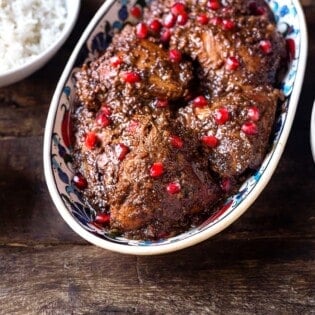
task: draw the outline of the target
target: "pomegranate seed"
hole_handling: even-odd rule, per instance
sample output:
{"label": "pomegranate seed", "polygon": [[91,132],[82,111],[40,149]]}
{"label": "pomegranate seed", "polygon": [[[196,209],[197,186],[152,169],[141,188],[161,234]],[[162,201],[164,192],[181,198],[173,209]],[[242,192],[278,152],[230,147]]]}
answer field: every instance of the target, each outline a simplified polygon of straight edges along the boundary
{"label": "pomegranate seed", "polygon": [[201,14],[197,16],[197,22],[202,25],[207,25],[209,21],[209,17],[204,13],[201,13]]}
{"label": "pomegranate seed", "polygon": [[142,22],[140,23],[136,26],[136,34],[138,38],[143,39],[147,37],[148,33],[148,28],[146,24]]}
{"label": "pomegranate seed", "polygon": [[170,13],[166,15],[164,19],[163,23],[165,27],[170,28],[174,26],[176,22],[176,16],[171,13]]}
{"label": "pomegranate seed", "polygon": [[224,30],[231,30],[235,27],[235,23],[231,20],[227,19],[223,19],[222,22],[222,26]]}
{"label": "pomegranate seed", "polygon": [[95,148],[97,144],[98,140],[97,136],[94,132],[91,132],[87,133],[85,140],[85,145],[89,150],[90,148],[90,150]]}
{"label": "pomegranate seed", "polygon": [[171,34],[170,30],[166,29],[168,30],[164,30],[161,34],[161,42],[165,44],[166,44],[170,41],[171,35]]}
{"label": "pomegranate seed", "polygon": [[151,22],[149,25],[150,30],[154,32],[154,33],[158,33],[160,30],[162,26],[162,25],[159,20],[156,19],[152,21]]}
{"label": "pomegranate seed", "polygon": [[169,106],[169,104],[168,100],[166,100],[158,99],[156,102],[156,107],[159,108],[165,108]]}
{"label": "pomegranate seed", "polygon": [[214,118],[217,124],[220,125],[224,124],[225,123],[229,120],[229,114],[228,110],[224,107],[223,107],[216,109],[214,113]]}
{"label": "pomegranate seed", "polygon": [[230,57],[228,57],[226,61],[225,68],[229,71],[234,71],[238,68],[240,64],[237,58],[232,56]]}
{"label": "pomegranate seed", "polygon": [[261,42],[260,40],[259,46],[263,53],[267,54],[271,53],[272,49],[272,45],[270,41],[271,40],[262,40]]}
{"label": "pomegranate seed", "polygon": [[189,18],[188,14],[185,12],[181,13],[180,13],[177,18],[177,22],[179,26],[180,25],[182,26],[186,24]]}
{"label": "pomegranate seed", "polygon": [[121,143],[117,145],[116,144],[115,150],[118,160],[122,161],[130,151],[130,150],[125,144]]}
{"label": "pomegranate seed", "polygon": [[164,172],[164,166],[161,162],[157,162],[153,164],[150,169],[150,176],[154,178],[160,177]]}
{"label": "pomegranate seed", "polygon": [[122,59],[118,56],[113,56],[110,60],[110,62],[113,67],[117,67],[122,63]]}
{"label": "pomegranate seed", "polygon": [[105,213],[101,213],[96,215],[95,222],[102,225],[106,225],[110,223],[110,214]]}
{"label": "pomegranate seed", "polygon": [[250,2],[248,6],[250,13],[257,16],[260,15],[264,15],[266,12],[265,8],[261,6],[258,6],[256,2],[254,1],[252,2]]}
{"label": "pomegranate seed", "polygon": [[179,183],[177,182],[172,182],[168,184],[166,190],[167,188],[167,192],[170,194],[176,194],[180,192],[181,191],[181,187]]}
{"label": "pomegranate seed", "polygon": [[105,112],[103,112],[103,111],[99,113],[96,117],[96,124],[103,128],[109,126],[111,121],[110,120],[108,116]]}
{"label": "pomegranate seed", "polygon": [[174,4],[171,9],[172,14],[174,14],[176,16],[180,15],[181,13],[185,12],[186,9],[184,4],[179,2],[178,2]]}
{"label": "pomegranate seed", "polygon": [[247,115],[250,120],[254,121],[258,121],[260,117],[260,113],[258,107],[254,106],[253,106],[249,108],[248,107],[248,111]]}
{"label": "pomegranate seed", "polygon": [[140,125],[140,123],[139,122],[135,120],[131,120],[129,123],[128,128],[127,126],[127,131],[132,134],[136,132]]}
{"label": "pomegranate seed", "polygon": [[228,178],[223,178],[220,184],[221,188],[224,192],[229,192],[231,188],[231,180]]}
{"label": "pomegranate seed", "polygon": [[266,14],[266,9],[264,7],[260,6],[258,7],[256,12],[258,12],[255,14],[259,15],[263,15]]}
{"label": "pomegranate seed", "polygon": [[127,72],[123,74],[123,80],[127,83],[133,84],[141,81],[141,78],[139,74],[135,72]]}
{"label": "pomegranate seed", "polygon": [[103,104],[100,110],[108,117],[111,115],[111,110],[108,106],[107,104]]}
{"label": "pomegranate seed", "polygon": [[179,63],[182,59],[182,54],[179,50],[175,49],[173,49],[169,51],[169,57],[172,62],[174,62]]}
{"label": "pomegranate seed", "polygon": [[78,189],[82,190],[86,189],[88,185],[87,181],[84,176],[80,173],[76,173],[78,174],[75,174],[73,178],[73,182]]}
{"label": "pomegranate seed", "polygon": [[218,0],[209,0],[207,4],[208,7],[212,10],[218,10],[221,6]]}
{"label": "pomegranate seed", "polygon": [[219,140],[214,136],[202,136],[201,141],[207,146],[211,148],[214,148],[218,146],[219,142]]}
{"label": "pomegranate seed", "polygon": [[201,107],[201,108],[206,106],[208,103],[207,104],[207,99],[203,96],[200,96],[196,97],[193,101],[193,107]]}
{"label": "pomegranate seed", "polygon": [[287,49],[289,53],[290,60],[293,60],[295,57],[295,49],[296,51],[295,45],[295,41],[292,39],[287,39],[286,42]]}
{"label": "pomegranate seed", "polygon": [[130,9],[130,14],[136,18],[139,19],[142,17],[142,10],[139,6],[135,6]]}
{"label": "pomegranate seed", "polygon": [[221,25],[223,21],[221,17],[214,17],[210,19],[209,23],[212,25],[217,26]]}
{"label": "pomegranate seed", "polygon": [[170,139],[170,142],[173,147],[177,149],[181,149],[183,147],[184,143],[182,139],[178,136],[174,135],[171,135],[169,139]]}
{"label": "pomegranate seed", "polygon": [[256,135],[258,133],[258,129],[256,124],[253,122],[247,122],[243,124],[241,128],[244,133],[248,135]]}

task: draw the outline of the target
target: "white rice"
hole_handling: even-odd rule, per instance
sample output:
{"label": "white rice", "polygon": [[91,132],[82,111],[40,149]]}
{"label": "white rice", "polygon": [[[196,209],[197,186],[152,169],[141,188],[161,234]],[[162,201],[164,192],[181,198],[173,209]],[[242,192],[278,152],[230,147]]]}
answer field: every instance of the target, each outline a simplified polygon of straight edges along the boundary
{"label": "white rice", "polygon": [[65,24],[67,15],[65,0],[0,0],[0,73],[19,66],[27,62],[48,48],[59,36]]}

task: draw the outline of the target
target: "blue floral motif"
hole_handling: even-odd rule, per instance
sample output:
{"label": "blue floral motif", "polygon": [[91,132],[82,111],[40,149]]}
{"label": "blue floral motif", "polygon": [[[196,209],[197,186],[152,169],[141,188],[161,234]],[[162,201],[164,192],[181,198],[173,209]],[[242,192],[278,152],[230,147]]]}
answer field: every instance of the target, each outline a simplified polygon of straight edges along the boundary
{"label": "blue floral motif", "polygon": [[65,86],[63,90],[64,94],[68,97],[70,96],[71,92],[71,88],[69,86]]}
{"label": "blue floral motif", "polygon": [[94,38],[92,42],[92,50],[93,52],[97,52],[99,53],[105,50],[111,42],[112,38],[108,33],[100,32]]}
{"label": "blue floral motif", "polygon": [[[279,116],[275,125],[274,132],[271,142],[271,148],[260,168],[251,175],[244,183],[237,193],[229,198],[223,206],[223,212],[213,220],[210,218],[203,224],[175,237],[154,242],[150,241],[138,241],[128,240],[111,234],[103,229],[92,224],[95,218],[95,212],[90,206],[83,202],[81,193],[72,182],[73,172],[71,165],[71,150],[62,142],[61,131],[61,124],[59,119],[55,119],[54,132],[52,136],[51,157],[51,164],[54,171],[55,178],[60,195],[65,205],[69,211],[86,230],[108,241],[131,246],[159,246],[176,242],[201,232],[218,223],[238,208],[256,186],[265,172],[272,158],[286,122],[287,115],[290,104],[290,95],[292,91],[297,71],[301,35],[300,30],[300,21],[298,20],[297,11],[291,0],[267,0],[267,2],[274,13],[278,28],[286,39],[294,42],[296,48],[295,57],[291,62],[288,73],[282,83],[280,88],[286,97],[279,112]],[[129,9],[136,4],[142,7],[155,0],[141,0],[135,1],[121,0],[119,1],[113,1],[110,9],[97,24],[89,36],[87,43],[82,46],[79,53],[76,58],[73,71],[63,90],[59,103],[59,112],[65,106],[68,111],[71,107],[71,100],[73,97],[73,75],[83,63],[97,57],[99,53],[107,48],[112,39],[113,35],[127,23],[137,23],[134,17],[130,16]]]}
{"label": "blue floral motif", "polygon": [[285,4],[280,10],[280,16],[283,17],[289,13],[289,10],[287,6]]}
{"label": "blue floral motif", "polygon": [[125,21],[128,17],[128,12],[126,4],[125,6],[124,4],[118,12],[118,16],[120,20]]}
{"label": "blue floral motif", "polygon": [[53,155],[52,158],[52,164],[55,170],[57,170],[59,178],[66,184],[69,184],[69,178],[66,172],[63,171],[60,164],[58,163],[56,159],[56,155]]}

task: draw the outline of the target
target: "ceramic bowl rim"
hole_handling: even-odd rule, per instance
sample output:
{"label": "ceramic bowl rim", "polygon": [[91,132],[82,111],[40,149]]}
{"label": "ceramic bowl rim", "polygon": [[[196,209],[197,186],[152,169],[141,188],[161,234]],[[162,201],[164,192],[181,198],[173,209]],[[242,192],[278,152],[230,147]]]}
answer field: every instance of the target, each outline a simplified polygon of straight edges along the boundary
{"label": "ceramic bowl rim", "polygon": [[271,178],[278,164],[288,138],[292,125],[295,114],[304,77],[308,49],[306,24],[304,14],[300,3],[296,0],[291,0],[297,11],[301,32],[300,53],[294,86],[290,98],[290,109],[288,112],[285,124],[271,160],[268,166],[268,172],[264,172],[255,186],[248,196],[242,201],[239,206],[217,223],[201,232],[173,243],[162,244],[157,246],[133,246],[122,244],[117,244],[101,238],[84,229],[76,220],[65,206],[58,192],[54,179],[50,158],[50,153],[52,141],[51,137],[53,129],[56,111],[59,99],[70,72],[74,65],[79,52],[96,24],[109,9],[114,1],[110,0],[105,2],[97,12],[85,30],[72,53],[70,58],[59,81],[51,103],[47,119],[44,140],[44,171],[48,188],[51,196],[57,209],[62,217],[69,226],[84,239],[95,245],[105,249],[120,253],[138,255],[153,255],[169,253],[183,249],[204,241],[217,234],[237,220],[251,205],[263,190]]}

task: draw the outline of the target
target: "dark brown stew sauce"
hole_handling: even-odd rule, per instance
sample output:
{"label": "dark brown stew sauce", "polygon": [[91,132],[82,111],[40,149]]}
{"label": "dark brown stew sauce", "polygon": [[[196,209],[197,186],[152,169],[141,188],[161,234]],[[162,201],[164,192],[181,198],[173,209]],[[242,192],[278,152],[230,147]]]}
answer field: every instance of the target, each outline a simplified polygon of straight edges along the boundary
{"label": "dark brown stew sauce", "polygon": [[213,213],[227,197],[235,192],[248,175],[260,165],[266,153],[275,118],[277,105],[282,95],[277,88],[280,77],[285,72],[287,55],[284,38],[277,32],[271,12],[263,1],[224,0],[223,1],[153,1],[150,8],[144,10],[142,20],[135,26],[127,25],[119,34],[115,35],[111,44],[100,58],[83,66],[76,76],[77,105],[73,114],[75,136],[74,165],[77,172],[74,181],[87,201],[96,211],[95,224],[116,235],[138,239],[157,239],[175,235],[199,224]]}

